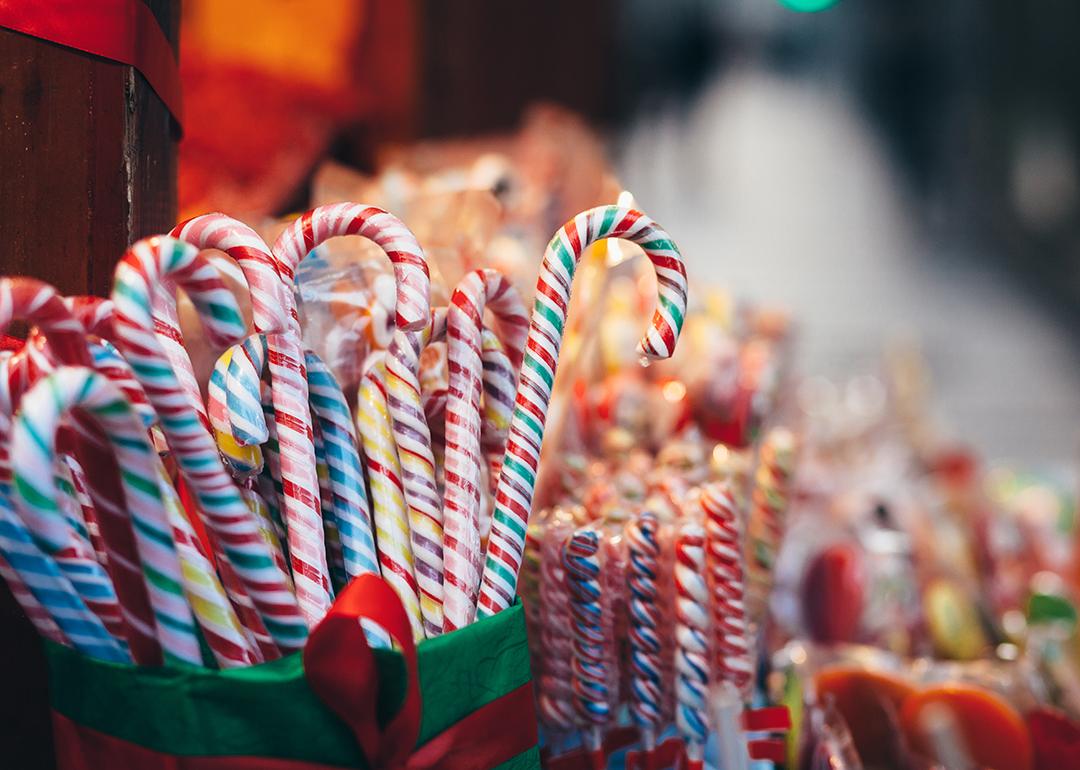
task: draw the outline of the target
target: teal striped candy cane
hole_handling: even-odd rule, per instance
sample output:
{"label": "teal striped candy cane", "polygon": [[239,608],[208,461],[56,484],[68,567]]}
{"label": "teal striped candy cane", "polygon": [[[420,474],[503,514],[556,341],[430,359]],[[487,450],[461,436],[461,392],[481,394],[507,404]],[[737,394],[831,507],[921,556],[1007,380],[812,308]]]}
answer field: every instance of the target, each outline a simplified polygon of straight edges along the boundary
{"label": "teal striped candy cane", "polygon": [[532,503],[549,402],[551,397],[566,320],[571,287],[579,259],[589,245],[605,238],[619,238],[634,242],[644,250],[656,271],[658,298],[651,322],[637,349],[643,362],[671,357],[683,324],[687,299],[687,277],[678,248],[668,234],[648,216],[636,210],[618,206],[600,206],[578,214],[557,232],[546,249],[539,275],[523,365],[519,376],[515,407],[497,489],[477,611],[479,616],[490,616],[509,606],[514,600]]}
{"label": "teal striped candy cane", "polygon": [[156,634],[167,661],[199,665],[203,663],[194,619],[183,591],[181,569],[157,481],[155,463],[157,457],[149,443],[141,419],[119,389],[100,374],[83,367],[61,367],[38,382],[23,396],[12,434],[15,504],[40,545],[55,556],[69,546],[70,539],[50,472],[57,464],[56,435],[64,418],[77,408],[94,419],[106,436],[121,472],[121,483],[156,627]]}
{"label": "teal striped candy cane", "polygon": [[[118,264],[112,296],[116,311],[117,342],[158,413],[162,427],[184,479],[191,490],[220,550],[234,571],[274,641],[287,651],[301,648],[307,636],[307,624],[283,574],[276,565],[265,541],[260,538],[255,520],[223,466],[212,436],[193,410],[156,334],[152,309],[153,287],[166,278],[183,288],[199,312],[210,343],[228,347],[244,337],[244,325],[233,297],[223,284],[217,271],[191,246],[164,236],[137,241]],[[253,632],[251,618],[244,621]]]}

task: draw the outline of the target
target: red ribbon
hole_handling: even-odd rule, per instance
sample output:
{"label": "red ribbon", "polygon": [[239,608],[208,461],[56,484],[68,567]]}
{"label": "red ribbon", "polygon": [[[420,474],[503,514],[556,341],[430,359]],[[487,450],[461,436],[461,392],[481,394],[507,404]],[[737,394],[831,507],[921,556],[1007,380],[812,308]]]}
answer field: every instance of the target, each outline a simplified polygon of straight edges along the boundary
{"label": "red ribbon", "polygon": [[[351,728],[359,744],[372,766],[381,770],[462,770],[496,766],[535,746],[537,739],[531,685],[527,683],[480,708],[413,751],[419,735],[422,702],[419,685],[416,651],[408,618],[396,593],[382,578],[369,574],[355,577],[339,595],[326,617],[313,630],[303,651],[305,675],[313,691]],[[373,620],[390,634],[404,656],[408,680],[405,699],[399,711],[385,726],[380,727],[376,713],[379,679],[374,657],[360,624],[361,619]]]}
{"label": "red ribbon", "polygon": [[179,124],[182,114],[181,82],[175,55],[156,18],[141,0],[0,0],[0,26],[54,43],[132,66],[141,73]]}

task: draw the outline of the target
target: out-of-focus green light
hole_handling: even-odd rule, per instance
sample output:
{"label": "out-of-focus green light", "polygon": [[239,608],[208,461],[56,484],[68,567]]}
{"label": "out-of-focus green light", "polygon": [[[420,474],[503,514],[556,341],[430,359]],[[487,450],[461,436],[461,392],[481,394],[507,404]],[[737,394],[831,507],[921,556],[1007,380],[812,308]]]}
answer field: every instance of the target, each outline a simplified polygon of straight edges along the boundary
{"label": "out-of-focus green light", "polygon": [[837,0],[779,0],[782,4],[793,10],[801,12],[814,12],[824,10],[835,4]]}

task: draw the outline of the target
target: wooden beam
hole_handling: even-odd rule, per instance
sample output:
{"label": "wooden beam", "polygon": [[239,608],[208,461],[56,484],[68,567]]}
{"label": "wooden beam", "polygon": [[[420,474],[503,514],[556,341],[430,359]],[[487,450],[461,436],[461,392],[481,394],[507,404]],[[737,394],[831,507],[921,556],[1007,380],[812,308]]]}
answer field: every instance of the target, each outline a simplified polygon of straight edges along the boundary
{"label": "wooden beam", "polygon": [[[32,275],[54,284],[65,294],[108,294],[114,264],[133,240],[170,229],[176,217],[176,144],[179,132],[168,111],[140,74],[133,68],[0,28],[0,275]],[[0,766],[33,770],[54,767],[45,663],[40,640],[0,579],[0,680],[4,684],[0,707]],[[146,0],[176,51],[179,28],[179,0]]]}

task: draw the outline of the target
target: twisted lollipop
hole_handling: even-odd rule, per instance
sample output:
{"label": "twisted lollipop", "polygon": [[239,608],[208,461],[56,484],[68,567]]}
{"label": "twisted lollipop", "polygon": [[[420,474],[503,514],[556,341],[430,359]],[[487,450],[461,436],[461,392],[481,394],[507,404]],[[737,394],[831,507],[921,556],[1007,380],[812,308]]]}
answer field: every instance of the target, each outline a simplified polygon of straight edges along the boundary
{"label": "twisted lollipop", "polygon": [[773,428],[762,439],[758,464],[755,474],[748,519],[748,559],[750,583],[750,618],[759,619],[764,615],[772,585],[772,574],[783,533],[787,511],[790,501],[792,476],[795,457],[795,436],[785,428]]}
{"label": "twisted lollipop", "polygon": [[520,296],[503,274],[485,268],[467,274],[454,290],[448,310],[447,325],[449,382],[446,421],[445,485],[443,509],[445,581],[444,586],[444,629],[448,631],[465,626],[473,620],[479,588],[483,556],[480,541],[481,431],[482,357],[482,331],[485,307],[495,315],[513,363],[519,362],[526,334],[526,315]]}
{"label": "twisted lollipop", "polygon": [[272,385],[271,394],[277,421],[283,515],[288,523],[288,542],[297,602],[308,626],[322,619],[330,605],[330,587],[319,498],[315,492],[318,487],[299,324],[291,291],[294,270],[306,251],[286,266],[270,253],[265,244],[250,228],[221,214],[208,214],[183,223],[172,231],[178,237],[201,248],[219,248],[238,261],[249,285],[255,332],[266,334]]}
{"label": "twisted lollipop", "polygon": [[483,616],[499,612],[513,603],[527,523],[530,514],[548,405],[552,391],[574,272],[583,250],[599,239],[616,237],[633,241],[642,247],[657,271],[658,303],[652,322],[638,347],[643,361],[671,356],[685,316],[687,287],[685,271],[677,248],[666,232],[642,212],[617,206],[603,206],[583,212],[561,228],[547,247],[541,268],[524,361],[519,379],[514,416],[511,425],[499,481],[477,612]]}
{"label": "twisted lollipop", "polygon": [[541,545],[542,553],[539,591],[544,621],[540,626],[540,650],[541,664],[538,687],[538,707],[540,718],[547,728],[558,733],[567,733],[577,724],[572,685],[573,634],[569,594],[562,559],[562,547],[566,540],[566,521],[557,510],[552,515],[552,522]]}
{"label": "twisted lollipop", "polygon": [[704,532],[700,524],[691,521],[682,524],[676,541],[674,575],[676,591],[675,661],[676,727],[684,741],[690,768],[702,768],[704,745],[708,735],[708,719],[707,704],[709,663],[708,658],[708,591],[704,573]]}
{"label": "twisted lollipop", "polygon": [[155,466],[157,456],[148,441],[140,418],[118,389],[103,376],[87,368],[61,367],[33,387],[22,399],[12,434],[14,484],[16,507],[33,532],[36,540],[58,559],[59,565],[71,577],[79,579],[88,563],[85,557],[70,561],[62,555],[71,542],[51,479],[56,458],[55,441],[62,417],[76,408],[93,417],[105,431],[120,468],[126,508],[129,515],[154,616],[156,634],[167,661],[201,665],[202,659],[194,619],[183,592],[180,562],[172,539],[158,485]]}
{"label": "twisted lollipop", "polygon": [[253,517],[221,464],[213,439],[190,408],[170,365],[153,331],[150,289],[166,275],[184,287],[201,315],[209,337],[223,345],[233,344],[244,332],[235,303],[213,269],[193,247],[169,238],[152,238],[135,243],[118,265],[112,298],[116,308],[115,324],[119,346],[157,411],[179,467],[221,549],[230,570],[234,571],[276,643],[288,650],[300,648],[306,637],[307,627],[293,594],[264,542],[260,539]]}
{"label": "twisted lollipop", "polygon": [[644,511],[626,527],[630,566],[629,582],[630,596],[629,606],[630,674],[630,713],[641,734],[642,747],[648,755],[655,751],[657,729],[662,723],[662,665],[659,622],[661,613],[657,602],[660,547],[658,540],[658,519],[651,511]]}
{"label": "twisted lollipop", "polygon": [[405,502],[401,468],[391,426],[386,393],[384,351],[369,355],[359,389],[356,419],[362,443],[371,495],[372,511],[382,575],[401,599],[417,642],[424,637],[417,581],[415,577],[410,528]]}
{"label": "twisted lollipop", "polygon": [[579,717],[584,723],[586,747],[593,757],[595,766],[603,744],[603,731],[610,719],[610,698],[608,688],[608,662],[605,646],[602,601],[600,585],[599,535],[595,530],[585,529],[574,533],[563,548],[563,562],[570,599],[573,635],[572,681],[575,705]]}
{"label": "twisted lollipop", "polygon": [[736,502],[731,486],[728,482],[715,482],[701,488],[700,504],[705,516],[706,546],[706,565],[711,584],[713,633],[715,641],[715,670],[720,679],[731,683],[744,700],[748,699],[753,673],[744,596],[745,591],[742,561],[742,540]]}

